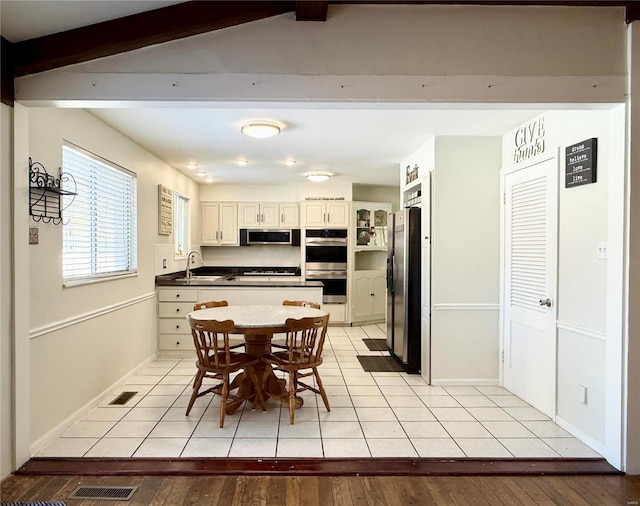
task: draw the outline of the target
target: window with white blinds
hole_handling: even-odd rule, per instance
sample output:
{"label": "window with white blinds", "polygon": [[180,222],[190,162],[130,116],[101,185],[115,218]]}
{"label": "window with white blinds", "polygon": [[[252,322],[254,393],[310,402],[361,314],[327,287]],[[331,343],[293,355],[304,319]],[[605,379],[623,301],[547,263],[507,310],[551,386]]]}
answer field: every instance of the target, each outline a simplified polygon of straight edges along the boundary
{"label": "window with white blinds", "polygon": [[174,191],[174,225],[173,229],[174,239],[174,254],[176,258],[186,257],[190,249],[190,233],[189,218],[190,214],[189,209],[189,199]]}
{"label": "window with white blinds", "polygon": [[[135,273],[137,269],[137,181],[136,174],[73,145],[65,144],[63,148],[63,166],[62,171],[73,176],[77,185],[77,195],[64,211],[62,264],[63,270],[63,281],[67,284],[85,281],[96,280]],[[72,198],[64,196],[64,205],[68,205]]]}

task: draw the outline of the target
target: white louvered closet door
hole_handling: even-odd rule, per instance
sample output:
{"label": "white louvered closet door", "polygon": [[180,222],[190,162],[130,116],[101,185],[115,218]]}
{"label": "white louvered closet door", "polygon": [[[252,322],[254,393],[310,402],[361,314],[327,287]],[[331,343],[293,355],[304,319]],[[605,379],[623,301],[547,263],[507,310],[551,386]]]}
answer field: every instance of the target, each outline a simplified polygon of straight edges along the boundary
{"label": "white louvered closet door", "polygon": [[503,359],[504,387],[551,417],[555,417],[556,395],[556,320],[557,224],[557,159],[550,159],[506,175],[504,183],[505,195],[505,236],[504,339],[504,355]]}

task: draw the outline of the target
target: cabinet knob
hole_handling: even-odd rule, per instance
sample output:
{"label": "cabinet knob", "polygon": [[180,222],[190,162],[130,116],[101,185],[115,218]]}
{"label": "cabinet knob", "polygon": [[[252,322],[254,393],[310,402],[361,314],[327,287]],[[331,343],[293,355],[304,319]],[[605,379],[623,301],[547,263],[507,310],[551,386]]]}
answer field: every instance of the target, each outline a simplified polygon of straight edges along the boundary
{"label": "cabinet knob", "polygon": [[176,294],[176,298],[179,298],[180,296],[180,294]]}
{"label": "cabinet knob", "polygon": [[371,293],[370,296],[375,296],[375,294],[373,293]]}
{"label": "cabinet knob", "polygon": [[176,312],[180,312],[180,309],[178,308],[177,307]]}
{"label": "cabinet knob", "polygon": [[180,325],[176,325],[176,329],[179,329],[180,327]]}
{"label": "cabinet knob", "polygon": [[179,346],[180,345],[180,341],[176,341],[176,346]]}

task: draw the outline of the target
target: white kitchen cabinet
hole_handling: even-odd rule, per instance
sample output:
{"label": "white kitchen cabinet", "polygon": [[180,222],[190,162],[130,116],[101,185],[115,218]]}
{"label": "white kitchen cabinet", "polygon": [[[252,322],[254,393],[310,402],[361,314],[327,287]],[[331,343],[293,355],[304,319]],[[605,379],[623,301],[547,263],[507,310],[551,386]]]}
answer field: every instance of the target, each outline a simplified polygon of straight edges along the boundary
{"label": "white kitchen cabinet", "polygon": [[299,203],[280,203],[279,206],[280,226],[283,228],[299,228]]}
{"label": "white kitchen cabinet", "polygon": [[238,204],[239,224],[239,228],[263,228],[267,229],[274,228],[294,228],[299,226],[299,204],[295,203],[267,203],[245,202]]}
{"label": "white kitchen cabinet", "polygon": [[203,246],[235,246],[239,245],[238,223],[238,207],[236,203],[218,202],[203,202],[201,205],[201,240],[200,244]]}
{"label": "white kitchen cabinet", "polygon": [[370,250],[387,250],[388,230],[387,226],[388,214],[391,210],[391,206],[389,203],[377,202],[353,202],[354,227],[355,233],[355,251]]}
{"label": "white kitchen cabinet", "polygon": [[198,299],[198,289],[166,287],[168,288],[158,288],[158,330],[159,334],[158,345],[159,350],[166,351],[189,351],[193,350],[193,343],[189,324],[186,319],[186,315],[193,310],[193,305]]}
{"label": "white kitchen cabinet", "polygon": [[354,323],[364,321],[384,320],[386,308],[386,271],[382,269],[374,270],[362,270],[354,272],[352,312],[352,319]]}
{"label": "white kitchen cabinet", "polygon": [[305,201],[300,204],[300,210],[302,226],[308,228],[320,227],[335,228],[348,228],[350,219],[350,203],[343,201]]}

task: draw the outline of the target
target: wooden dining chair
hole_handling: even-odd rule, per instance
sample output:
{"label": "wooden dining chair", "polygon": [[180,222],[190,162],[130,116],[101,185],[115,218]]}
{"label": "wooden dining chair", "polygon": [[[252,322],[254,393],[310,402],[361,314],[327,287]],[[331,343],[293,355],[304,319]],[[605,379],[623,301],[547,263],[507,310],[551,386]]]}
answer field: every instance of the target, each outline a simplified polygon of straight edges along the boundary
{"label": "wooden dining chair", "polygon": [[225,300],[221,300],[223,301],[214,301],[198,302],[194,304],[194,311],[203,309],[228,306],[228,302]]}
{"label": "wooden dining chair", "polygon": [[[290,424],[294,424],[295,412],[295,398],[298,393],[309,390],[321,395],[326,409],[330,411],[328,399],[317,369],[322,363],[322,353],[328,325],[329,315],[286,320],[287,334],[287,350],[274,352],[263,356],[263,361],[289,374],[289,381],[287,386],[290,420]],[[299,380],[305,370],[311,370],[317,384],[317,388]],[[268,369],[262,379],[262,383],[266,382]]]}
{"label": "wooden dining chair", "polygon": [[[213,320],[201,320],[189,318],[192,334],[197,355],[196,365],[198,370],[191,397],[186,412],[187,417],[196,399],[211,392],[217,393],[221,396],[220,419],[220,428],[224,426],[227,402],[229,398],[236,401],[243,401],[254,395],[252,391],[248,397],[240,397],[229,392],[230,374],[243,369],[254,385],[256,402],[262,407],[263,411],[266,410],[261,388],[253,366],[259,361],[258,357],[246,353],[234,352],[230,350],[229,339],[229,332],[236,326],[232,320],[226,320],[221,322]],[[200,392],[203,378],[221,379],[221,383],[217,385]]]}
{"label": "wooden dining chair", "polygon": [[282,304],[282,305],[289,306],[294,306],[309,307],[317,309],[320,309],[320,304],[313,302],[309,301],[297,300],[284,300]]}
{"label": "wooden dining chair", "polygon": [[[282,303],[283,306],[290,306],[309,307],[317,309],[320,309],[320,304],[314,302],[301,300],[284,300]],[[285,334],[277,334],[273,336],[271,344],[272,348],[287,349],[286,338]]]}
{"label": "wooden dining chair", "polygon": [[[203,309],[228,306],[228,303],[225,299],[220,301],[214,301],[198,302],[194,304],[194,311]],[[230,349],[244,348],[245,345],[244,338],[239,336],[233,336],[233,335],[229,337],[230,343]]]}

